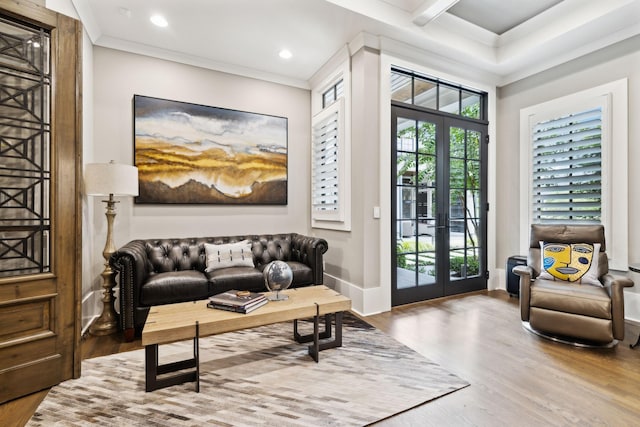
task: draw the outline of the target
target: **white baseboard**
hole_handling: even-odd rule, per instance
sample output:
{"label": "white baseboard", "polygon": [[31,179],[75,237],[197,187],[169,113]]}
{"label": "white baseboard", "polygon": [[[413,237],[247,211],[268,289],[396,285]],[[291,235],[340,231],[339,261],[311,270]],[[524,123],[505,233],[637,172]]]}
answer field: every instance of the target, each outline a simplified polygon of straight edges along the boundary
{"label": "white baseboard", "polygon": [[98,304],[100,301],[101,293],[97,291],[93,291],[88,293],[83,297],[82,302],[82,324],[81,335],[86,334],[91,325],[100,315],[100,311],[97,310]]}
{"label": "white baseboard", "polygon": [[488,290],[494,290],[501,289],[506,290],[506,269],[495,269],[491,272],[493,277],[489,280],[487,287]]}
{"label": "white baseboard", "polygon": [[640,324],[640,294],[633,292],[625,291],[624,299],[625,305],[625,320],[630,321],[637,324]]}
{"label": "white baseboard", "polygon": [[390,289],[383,289],[379,286],[374,288],[370,288],[364,289],[354,284],[328,274],[324,272],[324,284],[333,289],[348,297],[352,300],[352,310],[360,315],[365,316],[376,314],[391,310],[391,294]]}

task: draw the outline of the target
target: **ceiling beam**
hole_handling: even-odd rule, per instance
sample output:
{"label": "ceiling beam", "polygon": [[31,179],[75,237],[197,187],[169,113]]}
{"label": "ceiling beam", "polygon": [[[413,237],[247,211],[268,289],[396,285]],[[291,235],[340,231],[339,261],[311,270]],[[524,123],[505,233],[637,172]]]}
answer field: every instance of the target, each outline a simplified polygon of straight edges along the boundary
{"label": "ceiling beam", "polygon": [[412,16],[412,22],[417,25],[422,27],[442,14],[455,5],[460,0],[427,0],[414,10]]}

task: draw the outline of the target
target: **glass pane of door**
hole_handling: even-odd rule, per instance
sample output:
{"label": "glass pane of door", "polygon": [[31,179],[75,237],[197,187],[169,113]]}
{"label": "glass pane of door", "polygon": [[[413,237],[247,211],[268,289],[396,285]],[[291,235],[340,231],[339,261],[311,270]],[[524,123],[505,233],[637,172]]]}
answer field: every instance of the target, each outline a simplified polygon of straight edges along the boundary
{"label": "glass pane of door", "polygon": [[14,277],[48,272],[50,268],[50,233],[51,229],[50,208],[50,184],[51,178],[50,155],[50,94],[51,90],[50,61],[50,36],[43,29],[29,27],[0,17],[0,87],[3,95],[0,99],[0,246],[0,277]]}
{"label": "glass pane of door", "polygon": [[429,298],[431,294],[438,291],[430,289],[437,285],[440,272],[437,261],[439,245],[437,231],[438,206],[437,201],[438,171],[438,159],[439,153],[437,140],[441,132],[437,121],[432,121],[423,115],[410,113],[396,116],[394,123],[395,144],[394,205],[395,268],[394,279],[395,288],[403,295],[403,302]]}
{"label": "glass pane of door", "polygon": [[448,198],[449,208],[448,212],[449,274],[449,284],[470,280],[479,283],[483,281],[482,273],[486,268],[481,268],[483,259],[483,222],[484,214],[482,210],[483,186],[484,181],[481,167],[482,131],[471,129],[469,125],[463,124],[448,127],[448,142],[449,146],[448,167],[449,171],[448,188]]}
{"label": "glass pane of door", "polygon": [[396,131],[397,150],[396,157],[396,199],[397,203],[396,228],[397,286],[402,289],[433,284],[436,280],[435,257],[435,210],[436,162],[436,131],[435,124],[427,121],[398,117]]}

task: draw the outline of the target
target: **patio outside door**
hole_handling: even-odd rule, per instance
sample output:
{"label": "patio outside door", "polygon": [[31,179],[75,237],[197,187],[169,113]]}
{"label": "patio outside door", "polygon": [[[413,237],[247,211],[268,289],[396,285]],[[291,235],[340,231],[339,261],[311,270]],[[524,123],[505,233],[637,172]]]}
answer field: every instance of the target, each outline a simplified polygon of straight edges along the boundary
{"label": "patio outside door", "polygon": [[393,104],[392,117],[393,212],[392,231],[395,244],[392,259],[392,305],[398,305],[486,288],[486,186],[487,124],[450,115],[426,112],[418,108]]}

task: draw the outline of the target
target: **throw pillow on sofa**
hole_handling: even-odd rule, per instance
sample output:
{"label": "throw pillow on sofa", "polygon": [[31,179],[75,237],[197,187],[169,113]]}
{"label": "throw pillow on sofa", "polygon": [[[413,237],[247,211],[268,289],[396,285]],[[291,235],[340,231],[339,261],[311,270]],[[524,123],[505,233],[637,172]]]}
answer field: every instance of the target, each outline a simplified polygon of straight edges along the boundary
{"label": "throw pillow on sofa", "polygon": [[541,261],[542,261],[541,270],[539,277],[548,280],[561,280],[576,283],[603,286],[598,279],[598,256],[601,244],[575,243],[574,244],[545,242],[540,242],[542,254]]}
{"label": "throw pillow on sofa", "polygon": [[206,267],[205,271],[208,272],[223,268],[243,266],[250,267],[254,267],[253,256],[251,249],[252,242],[248,240],[238,242],[218,245],[205,243],[206,263]]}

